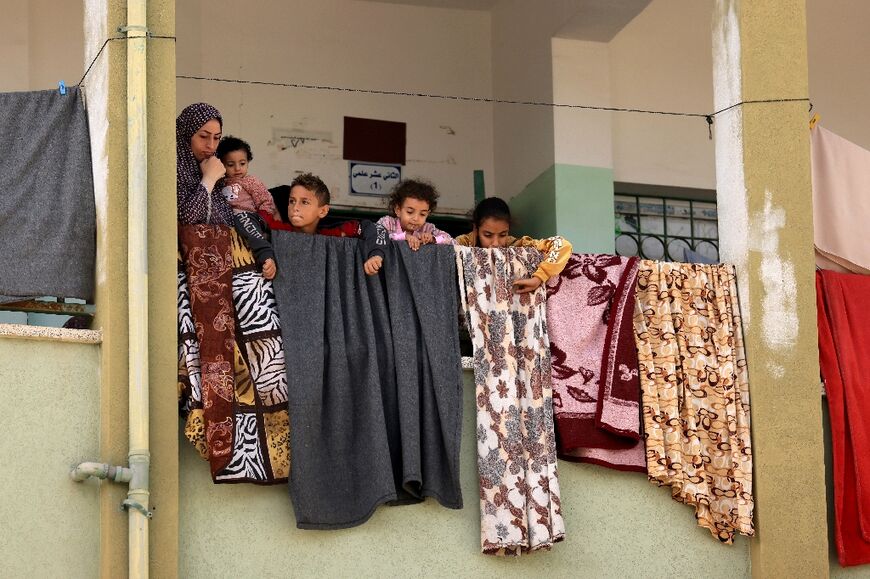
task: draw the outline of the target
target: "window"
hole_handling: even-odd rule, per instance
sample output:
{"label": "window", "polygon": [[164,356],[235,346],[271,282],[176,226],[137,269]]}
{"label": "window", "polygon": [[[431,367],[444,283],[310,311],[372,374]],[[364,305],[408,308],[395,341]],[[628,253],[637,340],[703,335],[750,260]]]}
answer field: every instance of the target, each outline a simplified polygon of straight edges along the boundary
{"label": "window", "polygon": [[636,255],[646,259],[685,262],[702,262],[717,263],[719,259],[717,208],[715,200],[653,196],[628,193],[617,193],[614,198],[616,222],[616,254],[621,255]]}
{"label": "window", "polygon": [[31,300],[10,303],[0,304],[0,323],[9,323],[36,326],[84,329],[89,327],[94,314],[94,306],[82,300],[73,298],[61,299],[44,297]]}

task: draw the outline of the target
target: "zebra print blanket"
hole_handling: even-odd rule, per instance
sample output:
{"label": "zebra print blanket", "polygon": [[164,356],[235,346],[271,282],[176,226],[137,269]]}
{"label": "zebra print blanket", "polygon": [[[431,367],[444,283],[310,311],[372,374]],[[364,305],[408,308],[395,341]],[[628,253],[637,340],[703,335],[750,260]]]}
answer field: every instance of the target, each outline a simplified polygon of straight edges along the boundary
{"label": "zebra print blanket", "polygon": [[[197,303],[191,309],[191,285],[187,281],[193,265],[183,263],[179,254],[178,285],[179,338],[179,402],[181,414],[185,419],[185,434],[201,455],[212,464],[214,483],[239,483],[275,484],[287,481],[290,467],[289,444],[289,425],[284,357],[279,321],[271,282],[264,280],[251,253],[234,229],[220,226],[228,234],[232,260],[232,296],[235,332],[232,351],[232,396],[223,422],[206,414],[204,399],[214,384],[202,379],[200,353],[206,349],[197,336],[220,335],[204,331],[197,319]],[[213,455],[223,451],[216,444],[215,428],[209,424],[227,424],[231,441],[226,460],[215,461]],[[180,227],[179,236],[189,245],[196,244],[203,229],[216,230],[215,226],[193,225]],[[185,247],[185,253],[190,254],[190,247]],[[228,374],[231,365],[226,363]]]}

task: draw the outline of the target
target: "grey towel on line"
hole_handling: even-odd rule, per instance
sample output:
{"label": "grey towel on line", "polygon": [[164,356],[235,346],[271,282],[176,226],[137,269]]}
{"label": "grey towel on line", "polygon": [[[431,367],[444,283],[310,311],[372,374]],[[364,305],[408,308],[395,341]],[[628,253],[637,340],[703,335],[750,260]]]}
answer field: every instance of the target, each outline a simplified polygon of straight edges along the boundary
{"label": "grey towel on line", "polygon": [[432,496],[445,507],[459,509],[462,505],[459,472],[462,402],[461,362],[459,353],[455,258],[452,246],[427,246],[413,255],[405,243],[389,243],[380,275],[369,277],[363,273],[360,240],[274,231],[273,239],[279,269],[274,285],[282,326],[288,379],[291,443],[291,496],[299,529],[340,529],[363,524],[382,503],[407,504]]}
{"label": "grey towel on line", "polygon": [[93,297],[95,256],[95,206],[88,123],[81,94],[77,87],[69,87],[65,96],[54,90],[0,94],[0,149],[5,157],[0,176],[4,189],[0,199],[0,297],[0,303],[23,300],[33,296],[73,297],[89,300]]}

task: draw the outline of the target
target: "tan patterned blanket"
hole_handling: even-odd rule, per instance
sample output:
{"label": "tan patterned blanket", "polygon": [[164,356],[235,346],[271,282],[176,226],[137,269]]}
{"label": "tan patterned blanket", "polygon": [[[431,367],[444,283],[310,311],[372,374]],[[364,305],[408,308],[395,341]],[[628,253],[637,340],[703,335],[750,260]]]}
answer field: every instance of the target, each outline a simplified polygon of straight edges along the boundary
{"label": "tan patterned blanket", "polygon": [[662,486],[669,485],[675,500],[695,506],[697,521],[722,542],[731,543],[735,532],[753,536],[752,454],[750,436],[750,407],[748,379],[734,269],[731,265],[708,265],[641,261],[638,274],[635,330],[640,370],[649,480]]}

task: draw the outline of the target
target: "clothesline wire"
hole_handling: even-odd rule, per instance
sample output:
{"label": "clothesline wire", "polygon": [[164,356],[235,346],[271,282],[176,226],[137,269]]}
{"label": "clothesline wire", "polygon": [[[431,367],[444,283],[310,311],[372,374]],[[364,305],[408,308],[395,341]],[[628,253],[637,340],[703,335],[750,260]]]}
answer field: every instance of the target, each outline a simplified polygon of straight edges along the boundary
{"label": "clothesline wire", "polygon": [[708,116],[700,113],[693,113],[599,106],[526,100],[516,100],[430,93],[355,88],[338,86],[251,80],[241,79],[232,79],[186,75],[176,75],[178,79],[207,81],[280,87],[380,95],[417,97],[435,99],[465,101],[496,104],[503,104],[581,109],[615,112],[628,112],[674,116],[697,117],[702,118]]}
{"label": "clothesline wire", "polygon": [[131,39],[138,39],[142,38],[153,39],[169,39],[176,40],[175,36],[154,35],[149,33],[140,35],[112,37],[106,38],[96,54],[88,66],[77,85],[81,85],[87,76],[109,42],[114,41],[125,41]]}
{"label": "clothesline wire", "polygon": [[481,97],[398,91],[344,87],[329,85],[322,85],[239,79],[233,79],[187,75],[176,75],[177,79],[193,80],[281,87],[394,96],[403,96],[450,100],[467,101],[496,104],[506,104],[592,110],[614,112],[624,112],[700,118],[711,118],[742,105],[750,104],[796,102],[809,102],[809,98],[752,99],[739,102],[709,114],[629,108],[561,103],[542,101],[515,100]]}
{"label": "clothesline wire", "polygon": [[798,98],[763,99],[758,99],[746,100],[736,103],[712,113],[708,116],[714,117],[720,114],[742,105],[749,104],[772,103],[802,102],[806,102],[810,104],[810,108],[812,108],[812,103],[808,97],[800,97]]}
{"label": "clothesline wire", "polygon": [[[740,106],[754,104],[805,102],[812,104],[808,97],[767,99],[751,99],[738,102],[711,113],[697,113],[575,104],[528,100],[517,100],[430,93],[344,87],[340,86],[224,78],[187,75],[175,75],[177,79],[291,88],[389,96],[401,96],[482,103],[548,107],[611,112],[620,112],[684,117],[705,119],[712,139],[712,127],[715,117]],[[89,65],[79,83],[80,86],[110,41],[139,38],[176,39],[176,37],[153,35],[149,33],[144,35],[111,37],[106,39]]]}

